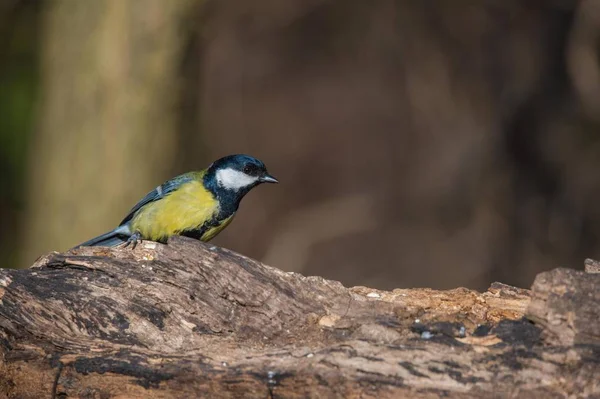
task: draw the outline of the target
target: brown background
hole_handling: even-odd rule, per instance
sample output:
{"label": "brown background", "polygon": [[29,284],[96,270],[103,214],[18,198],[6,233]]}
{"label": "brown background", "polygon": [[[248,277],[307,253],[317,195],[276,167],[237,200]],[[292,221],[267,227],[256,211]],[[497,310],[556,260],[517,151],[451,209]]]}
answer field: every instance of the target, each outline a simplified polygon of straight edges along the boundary
{"label": "brown background", "polygon": [[[19,132],[29,138],[23,152],[23,179],[7,179],[6,222],[1,225],[4,253],[19,254],[9,266],[26,266],[45,251],[65,249],[113,227],[138,199],[166,178],[188,170],[206,167],[213,159],[229,153],[245,152],[261,158],[282,184],[257,188],[244,200],[234,223],[213,242],[287,270],[337,279],[348,285],[366,285],[384,288],[423,286],[442,288],[461,286],[483,289],[495,280],[528,287],[537,272],[559,266],[581,267],[584,258],[600,256],[600,136],[598,132],[600,97],[598,58],[600,8],[596,1],[403,1],[313,0],[309,1],[241,0],[207,1],[109,0],[93,3],[62,0],[35,2],[18,1],[3,10],[5,38],[36,32],[26,39],[31,56],[21,62],[35,69],[30,124]],[[3,56],[4,66],[15,60],[8,50]]]}

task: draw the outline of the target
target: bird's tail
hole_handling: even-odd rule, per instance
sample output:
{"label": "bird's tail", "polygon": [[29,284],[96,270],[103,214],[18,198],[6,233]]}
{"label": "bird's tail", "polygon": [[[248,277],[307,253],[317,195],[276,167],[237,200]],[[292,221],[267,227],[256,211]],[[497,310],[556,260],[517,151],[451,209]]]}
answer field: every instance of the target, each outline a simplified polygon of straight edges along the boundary
{"label": "bird's tail", "polygon": [[85,246],[97,246],[112,247],[126,242],[130,234],[128,228],[124,226],[120,226],[120,227],[96,237],[78,245],[74,248]]}

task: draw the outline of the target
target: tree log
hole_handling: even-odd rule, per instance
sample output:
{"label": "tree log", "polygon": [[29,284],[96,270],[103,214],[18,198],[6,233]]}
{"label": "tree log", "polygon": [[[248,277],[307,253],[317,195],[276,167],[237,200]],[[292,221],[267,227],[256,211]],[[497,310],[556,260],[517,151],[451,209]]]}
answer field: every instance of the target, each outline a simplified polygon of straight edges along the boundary
{"label": "tree log", "polygon": [[426,289],[398,289],[388,292],[362,287],[346,288],[337,282],[280,271],[225,249],[178,236],[165,245],[145,241],[134,249],[84,248],[46,255],[28,270],[0,270],[0,396],[11,398],[175,398],[208,397],[281,398],[329,397],[352,398],[517,397],[521,398],[588,397],[600,394],[600,319],[598,309],[600,274],[558,269],[539,275],[531,291],[494,283],[484,294],[463,288],[446,291]]}

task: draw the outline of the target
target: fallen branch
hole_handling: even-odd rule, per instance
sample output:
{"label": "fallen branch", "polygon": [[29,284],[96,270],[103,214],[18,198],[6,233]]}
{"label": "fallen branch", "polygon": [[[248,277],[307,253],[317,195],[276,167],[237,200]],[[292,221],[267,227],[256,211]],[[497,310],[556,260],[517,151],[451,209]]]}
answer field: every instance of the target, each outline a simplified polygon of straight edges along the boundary
{"label": "fallen branch", "polygon": [[405,289],[386,292],[362,287],[346,288],[337,282],[280,271],[232,252],[185,238],[175,238],[165,245],[146,242],[133,249],[81,248],[65,254],[51,253],[26,270],[0,270],[0,393],[9,397],[32,398],[57,397],[111,398],[206,397],[345,397],[479,397],[492,395],[525,398],[600,395],[600,274],[560,269],[538,275],[532,292],[496,283],[484,294],[461,288],[453,290]]}

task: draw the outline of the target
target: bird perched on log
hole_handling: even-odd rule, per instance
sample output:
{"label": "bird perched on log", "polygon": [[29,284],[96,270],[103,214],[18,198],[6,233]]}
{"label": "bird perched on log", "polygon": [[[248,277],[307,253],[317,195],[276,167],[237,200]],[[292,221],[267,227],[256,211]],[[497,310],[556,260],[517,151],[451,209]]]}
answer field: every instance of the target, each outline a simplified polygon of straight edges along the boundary
{"label": "bird perched on log", "polygon": [[181,235],[195,238],[204,241],[209,241],[230,224],[243,197],[253,188],[262,183],[278,183],[278,180],[269,174],[263,162],[248,155],[237,154],[224,157],[214,162],[205,170],[186,173],[167,181],[149,193],[133,207],[117,228],[76,246],[115,246],[121,244],[136,246],[139,240],[149,240],[165,243],[170,236]]}

